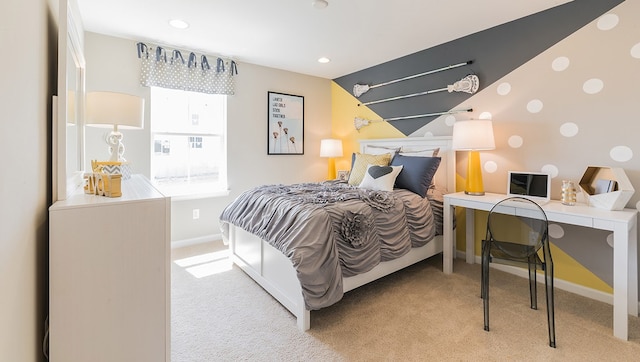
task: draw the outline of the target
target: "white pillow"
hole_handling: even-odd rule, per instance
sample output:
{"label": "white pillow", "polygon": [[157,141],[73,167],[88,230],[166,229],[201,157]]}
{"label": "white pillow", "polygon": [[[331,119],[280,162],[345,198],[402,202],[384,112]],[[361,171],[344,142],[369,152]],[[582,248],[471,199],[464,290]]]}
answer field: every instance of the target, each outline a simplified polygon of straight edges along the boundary
{"label": "white pillow", "polygon": [[396,179],[403,167],[402,165],[398,166],[388,166],[368,165],[362,181],[357,187],[383,191],[392,191]]}
{"label": "white pillow", "polygon": [[439,152],[440,148],[428,148],[418,147],[404,146],[399,150],[398,154],[405,156],[426,157],[437,157]]}
{"label": "white pillow", "polygon": [[390,153],[392,156],[399,152],[401,148],[399,147],[390,147],[380,146],[366,145],[365,148],[364,153],[367,154],[372,154],[377,155],[381,154]]}

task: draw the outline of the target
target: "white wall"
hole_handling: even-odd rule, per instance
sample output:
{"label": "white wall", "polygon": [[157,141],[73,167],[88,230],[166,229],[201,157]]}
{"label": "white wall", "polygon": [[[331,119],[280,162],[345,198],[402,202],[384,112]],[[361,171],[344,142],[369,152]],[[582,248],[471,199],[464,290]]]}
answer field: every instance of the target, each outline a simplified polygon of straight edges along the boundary
{"label": "white wall", "polygon": [[0,133],[3,137],[0,147],[2,158],[2,169],[0,176],[0,312],[0,361],[35,361],[44,360],[41,350],[45,318],[48,302],[48,208],[51,197],[51,98],[56,87],[57,27],[57,0],[0,1],[0,43],[6,54],[0,58]]}
{"label": "white wall", "polygon": [[[228,176],[230,196],[174,202],[172,206],[172,241],[198,238],[219,233],[218,218],[224,207],[243,191],[254,186],[270,183],[288,183],[322,180],[326,175],[327,165],[326,160],[319,158],[320,139],[331,136],[331,95],[330,80],[239,62],[235,95],[228,97]],[[86,33],[85,44],[85,53],[87,64],[87,91],[98,90],[116,91],[144,96],[147,100],[145,129],[141,131],[124,131],[127,159],[133,162],[133,171],[149,176],[150,158],[149,111],[149,90],[139,84],[139,63],[134,40],[122,39],[94,33]],[[305,118],[304,155],[267,155],[267,91],[273,91],[304,96]],[[105,130],[87,128],[86,139],[87,160],[107,157],[107,148],[102,140]],[[192,211],[195,207],[200,209],[200,219],[192,220]]]}

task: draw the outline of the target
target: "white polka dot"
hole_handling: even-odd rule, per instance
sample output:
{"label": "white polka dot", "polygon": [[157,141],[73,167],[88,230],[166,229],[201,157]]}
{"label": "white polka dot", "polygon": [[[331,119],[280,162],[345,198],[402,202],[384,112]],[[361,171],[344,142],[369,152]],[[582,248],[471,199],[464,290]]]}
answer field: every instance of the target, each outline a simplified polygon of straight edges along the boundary
{"label": "white polka dot", "polygon": [[552,63],[552,69],[559,72],[567,69],[570,63],[569,59],[566,57],[562,56],[555,59]]}
{"label": "white polka dot", "polygon": [[611,233],[607,235],[606,240],[607,244],[612,248],[614,247],[614,244],[613,233]]}
{"label": "white polka dot", "polygon": [[541,169],[541,172],[546,173],[548,173],[553,178],[557,177],[558,173],[558,169],[555,165],[547,164],[548,165],[544,165]]}
{"label": "white polka dot", "polygon": [[598,19],[597,24],[598,29],[605,31],[608,30],[613,29],[618,24],[619,20],[618,16],[614,14],[605,14]]}
{"label": "white polka dot", "polygon": [[492,120],[492,114],[489,112],[483,112],[479,115],[479,119],[484,120]]}
{"label": "white polka dot", "polygon": [[558,224],[552,223],[550,223],[548,227],[549,236],[555,239],[559,239],[563,237],[565,232],[562,226]]}
{"label": "white polka dot", "polygon": [[497,88],[497,93],[500,95],[506,95],[510,93],[511,89],[511,85],[509,83],[503,82],[505,83],[501,83]]}
{"label": "white polka dot", "polygon": [[520,148],[523,144],[523,139],[522,137],[517,135],[512,135],[514,136],[509,137],[508,142],[509,146],[513,148]]}
{"label": "white polka dot", "polygon": [[637,43],[631,48],[630,53],[633,58],[640,59],[640,43]]}
{"label": "white polka dot", "polygon": [[488,173],[494,173],[497,171],[498,167],[497,168],[497,163],[493,161],[487,161],[484,166],[484,170]]}
{"label": "white polka dot", "polygon": [[587,80],[583,85],[583,91],[588,94],[594,94],[598,93],[603,90],[604,84],[602,80],[595,78],[594,78]]}
{"label": "white polka dot", "polygon": [[427,131],[426,133],[425,131],[424,137],[433,137],[433,133],[429,131]]}
{"label": "white polka dot", "polygon": [[632,159],[633,157],[633,152],[629,147],[625,146],[615,146],[617,147],[613,147],[610,151],[610,157],[615,161],[622,162],[626,162]]}
{"label": "white polka dot", "polygon": [[452,127],[453,125],[456,121],[455,117],[452,115],[448,115],[445,119],[445,124]]}
{"label": "white polka dot", "polygon": [[561,135],[567,137],[573,137],[577,134],[579,130],[578,126],[574,123],[570,122],[568,122],[561,125],[560,130]]}
{"label": "white polka dot", "polygon": [[537,113],[541,111],[543,107],[543,102],[538,99],[533,99],[535,100],[531,100],[527,105],[527,110],[531,113]]}

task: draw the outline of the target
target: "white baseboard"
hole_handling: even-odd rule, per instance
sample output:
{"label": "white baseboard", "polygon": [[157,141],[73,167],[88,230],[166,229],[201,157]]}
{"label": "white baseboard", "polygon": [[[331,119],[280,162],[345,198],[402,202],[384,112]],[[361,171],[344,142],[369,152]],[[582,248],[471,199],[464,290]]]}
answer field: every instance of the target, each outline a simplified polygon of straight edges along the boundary
{"label": "white baseboard", "polygon": [[[613,305],[613,296],[614,295],[597,290],[556,278],[554,278],[554,287],[585,297],[609,304],[609,305]],[[528,271],[525,269],[507,265],[495,264],[490,264],[492,268],[506,272],[523,278],[528,279]],[[456,254],[457,258],[465,259],[465,252],[459,251],[457,249]],[[481,264],[481,256],[475,256],[475,263]],[[544,283],[544,279],[539,279],[538,283]],[[640,309],[640,301],[638,304]]]}
{"label": "white baseboard", "polygon": [[222,240],[222,234],[209,234],[201,237],[185,239],[173,241],[171,243],[171,247],[172,249],[201,244]]}

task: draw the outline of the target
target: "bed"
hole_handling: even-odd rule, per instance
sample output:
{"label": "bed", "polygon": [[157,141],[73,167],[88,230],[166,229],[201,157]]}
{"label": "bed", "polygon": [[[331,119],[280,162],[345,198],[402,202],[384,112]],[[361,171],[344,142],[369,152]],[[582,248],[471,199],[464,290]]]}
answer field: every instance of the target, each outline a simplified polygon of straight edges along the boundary
{"label": "bed", "polygon": [[[244,193],[225,209],[220,219],[224,241],[228,242],[233,262],[267,291],[297,318],[297,325],[302,331],[310,329],[310,311],[322,308],[339,301],[344,293],[444,251],[441,231],[441,211],[432,206],[440,202],[437,197],[418,197],[415,192],[397,188],[389,193],[349,186],[345,181],[337,181],[291,185],[266,185]],[[429,194],[440,194],[455,191],[455,154],[451,147],[451,137],[409,137],[408,138],[360,140],[360,154],[369,155],[393,154],[393,171],[401,164],[408,173],[411,163],[424,159],[433,159],[430,153],[436,151],[439,161],[429,187]],[[366,229],[361,228],[354,232],[345,226],[353,213],[342,210],[352,208],[363,209],[358,199],[373,199],[382,206],[376,208],[396,209],[403,208],[405,215],[394,218],[388,211],[373,210],[374,215],[369,218],[376,224],[373,228],[384,234],[370,236],[385,245],[380,252],[351,253],[353,261],[342,254],[346,248],[348,253],[358,243]],[[281,199],[265,201],[267,194],[298,195],[294,202]],[[289,215],[301,199],[315,207]],[[403,239],[409,239],[410,246],[396,246],[395,237],[401,234]],[[331,241],[339,233],[336,224],[342,222],[341,227],[341,243]],[[400,220],[407,225],[408,231],[400,230]],[[413,224],[416,223],[431,225],[427,230]],[[313,189],[313,200],[309,202],[308,189]],[[280,225],[271,231],[267,223]],[[371,264],[367,260],[376,259],[380,253],[381,259]],[[334,210],[350,213],[336,216]],[[354,154],[353,167],[360,161]],[[268,216],[257,214],[267,209]],[[300,227],[292,228],[293,223],[302,223]],[[304,255],[296,251],[305,248]],[[316,261],[310,255],[320,255]],[[323,218],[315,214],[330,215]],[[353,170],[351,178],[358,174]],[[387,237],[394,242],[386,243]],[[316,232],[321,229],[331,232]],[[315,239],[311,247],[310,239]]]}

